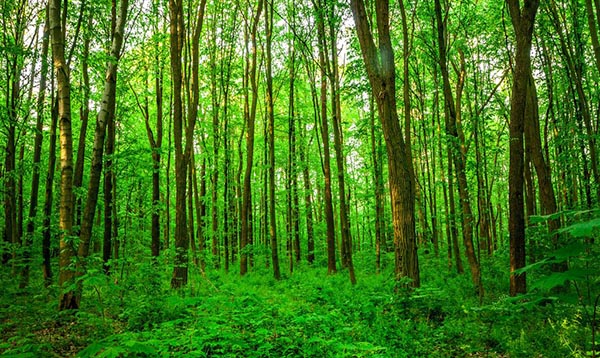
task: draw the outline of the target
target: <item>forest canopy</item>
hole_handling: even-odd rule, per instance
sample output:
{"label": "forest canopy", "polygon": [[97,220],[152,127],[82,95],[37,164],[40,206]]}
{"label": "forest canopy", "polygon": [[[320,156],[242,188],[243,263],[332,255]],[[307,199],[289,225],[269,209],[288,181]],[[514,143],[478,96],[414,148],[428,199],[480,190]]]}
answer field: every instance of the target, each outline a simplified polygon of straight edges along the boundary
{"label": "forest canopy", "polygon": [[17,0],[0,2],[0,162],[1,240],[0,354],[40,356],[390,356],[558,356],[596,357],[597,310],[600,297],[597,233],[600,225],[600,177],[597,140],[600,123],[600,1],[592,0],[421,1],[417,0],[110,0]]}

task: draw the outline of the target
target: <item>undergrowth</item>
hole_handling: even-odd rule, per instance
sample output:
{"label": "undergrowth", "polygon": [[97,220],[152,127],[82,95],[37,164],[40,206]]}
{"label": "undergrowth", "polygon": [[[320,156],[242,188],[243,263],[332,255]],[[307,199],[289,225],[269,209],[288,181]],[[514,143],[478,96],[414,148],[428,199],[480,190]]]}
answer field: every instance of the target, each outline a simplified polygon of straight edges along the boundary
{"label": "undergrowth", "polygon": [[[170,273],[165,265],[124,261],[119,263],[123,269],[107,278],[101,271],[90,270],[85,277],[83,307],[76,313],[56,312],[57,287],[44,288],[41,282],[34,282],[30,289],[18,290],[8,271],[1,274],[5,289],[0,302],[0,355],[17,357],[373,357],[584,357],[590,350],[590,328],[583,323],[585,317],[581,305],[561,299],[537,300],[531,297],[510,298],[504,295],[508,281],[505,259],[483,259],[486,294],[483,301],[476,297],[469,276],[448,273],[444,260],[430,256],[421,257],[422,288],[411,291],[395,287],[390,267],[377,276],[371,273],[359,275],[356,287],[351,285],[344,271],[329,277],[324,269],[301,266],[278,282],[273,279],[270,271],[258,262],[250,273],[241,279],[237,273],[209,270],[202,276],[197,268],[191,272],[189,286],[179,291],[172,291],[168,286]],[[356,259],[358,263],[372,260],[358,253]]]}

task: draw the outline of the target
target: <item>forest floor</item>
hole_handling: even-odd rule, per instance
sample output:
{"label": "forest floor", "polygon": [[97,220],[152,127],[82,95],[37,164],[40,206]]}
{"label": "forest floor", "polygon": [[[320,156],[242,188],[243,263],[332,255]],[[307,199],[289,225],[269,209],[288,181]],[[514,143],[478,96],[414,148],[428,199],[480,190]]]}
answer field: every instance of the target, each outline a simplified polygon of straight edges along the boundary
{"label": "forest floor", "polygon": [[[280,281],[275,281],[262,263],[242,279],[237,273],[210,270],[204,276],[196,269],[191,273],[189,286],[177,292],[169,289],[169,273],[166,264],[158,267],[128,261],[111,278],[91,269],[84,279],[85,293],[79,312],[57,312],[57,287],[43,288],[42,282],[33,282],[29,289],[19,290],[11,272],[1,272],[3,292],[0,298],[0,356],[10,357],[346,357],[591,357],[591,330],[583,322],[581,306],[557,299],[541,299],[532,296],[515,300],[506,296],[508,278],[502,275],[506,261],[483,262],[486,294],[482,301],[474,295],[468,274],[460,275],[449,273],[444,259],[421,258],[422,288],[410,292],[395,289],[390,268],[386,268],[381,275],[360,269],[357,285],[351,286],[345,271],[329,277],[323,269],[301,266]],[[357,267],[366,267],[371,258],[357,255]]]}

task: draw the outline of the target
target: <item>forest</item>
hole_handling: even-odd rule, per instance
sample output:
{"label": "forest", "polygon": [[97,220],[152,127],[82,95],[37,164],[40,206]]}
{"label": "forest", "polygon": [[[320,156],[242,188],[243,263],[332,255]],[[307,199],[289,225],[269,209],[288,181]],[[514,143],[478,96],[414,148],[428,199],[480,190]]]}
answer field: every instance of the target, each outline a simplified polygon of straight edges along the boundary
{"label": "forest", "polygon": [[600,230],[600,174],[598,152],[600,117],[600,0],[309,0],[0,0],[0,199],[4,205],[0,218],[0,357],[600,357],[600,248],[595,240]]}

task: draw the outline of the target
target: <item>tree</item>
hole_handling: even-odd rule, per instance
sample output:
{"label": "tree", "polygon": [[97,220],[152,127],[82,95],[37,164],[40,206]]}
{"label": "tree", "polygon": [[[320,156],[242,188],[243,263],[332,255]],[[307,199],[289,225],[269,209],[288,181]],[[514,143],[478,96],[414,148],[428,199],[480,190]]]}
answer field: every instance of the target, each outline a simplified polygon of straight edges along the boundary
{"label": "tree", "polygon": [[406,277],[411,279],[410,285],[414,287],[420,287],[420,280],[415,231],[414,210],[415,204],[414,181],[414,173],[412,159],[407,156],[408,152],[400,126],[396,104],[395,71],[394,57],[389,28],[389,1],[385,0],[376,3],[375,8],[379,46],[375,45],[363,0],[351,0],[351,7],[363,58],[377,106],[385,140],[388,157],[389,182],[392,210],[392,218],[394,230],[395,264],[396,280]]}
{"label": "tree", "polygon": [[466,153],[462,148],[465,148],[464,134],[460,135],[458,118],[461,112],[461,103],[462,87],[464,84],[464,55],[461,53],[461,76],[458,81],[457,87],[456,102],[454,101],[450,84],[447,64],[446,35],[445,25],[442,19],[442,12],[440,0],[435,0],[435,10],[436,16],[440,67],[442,75],[446,120],[446,130],[448,137],[448,155],[452,157],[454,166],[456,170],[462,213],[463,235],[463,239],[474,285],[479,295],[483,296],[483,289],[481,281],[481,273],[473,242],[473,218],[468,187],[465,159]]}
{"label": "tree", "polygon": [[334,4],[331,4],[328,13],[329,36],[331,39],[331,60],[327,62],[327,67],[330,80],[331,95],[332,120],[334,136],[334,148],[336,160],[338,181],[339,209],[340,216],[342,265],[348,269],[351,283],[355,284],[356,280],[352,258],[352,239],[350,231],[349,214],[349,206],[346,195],[346,179],[345,181],[346,161],[343,147],[340,89],[340,80],[338,59],[337,34],[338,21],[336,17]]}
{"label": "tree", "polygon": [[20,285],[22,288],[27,286],[29,282],[32,255],[31,253],[35,228],[35,220],[38,210],[39,187],[40,181],[40,171],[42,150],[43,138],[42,133],[44,124],[45,104],[48,71],[49,29],[48,8],[46,5],[44,18],[45,16],[42,44],[40,77],[38,97],[37,96],[36,111],[37,114],[36,121],[33,160],[33,171],[31,181],[31,189],[30,200],[26,230],[24,255],[25,265],[22,270],[22,280]]}
{"label": "tree", "polygon": [[[70,82],[69,75],[70,71],[65,58],[64,27],[61,20],[61,0],[49,0],[49,19],[51,32],[53,61],[58,85],[57,104],[60,133],[60,159],[61,180],[60,189],[61,195],[59,211],[59,227],[61,231],[59,271],[59,286],[64,289],[67,285],[71,285],[75,275],[72,260],[75,256],[75,252],[71,235],[73,222],[73,154],[72,147],[73,143],[71,125]],[[73,289],[62,292],[59,302],[59,310],[78,308],[78,302]]]}
{"label": "tree", "polygon": [[[97,118],[95,131],[88,193],[82,219],[82,225],[79,238],[79,245],[76,260],[77,260],[75,274],[71,279],[76,279],[83,275],[85,271],[84,261],[89,255],[91,236],[99,190],[99,185],[102,172],[102,168],[107,122],[115,115],[117,74],[118,63],[124,38],[124,31],[126,22],[128,6],[128,0],[121,0],[118,18],[113,17],[112,21],[116,25],[110,51],[111,59],[107,64],[105,82],[101,105]],[[82,294],[81,281],[77,281],[77,289],[72,288],[62,295],[61,308],[75,309],[79,307]],[[75,258],[75,252],[67,259],[70,261]],[[74,245],[70,241],[69,246]]]}
{"label": "tree", "polygon": [[328,274],[333,274],[337,272],[336,262],[335,235],[333,208],[333,202],[331,184],[331,165],[329,137],[329,131],[327,111],[327,62],[326,45],[325,20],[326,10],[322,0],[312,1],[315,8],[317,20],[320,77],[320,103],[314,105],[321,109],[319,114],[321,135],[323,150],[323,158],[322,167],[324,179],[324,191],[326,230],[328,266]]}
{"label": "tree", "polygon": [[515,271],[525,266],[526,261],[525,250],[525,224],[523,194],[523,173],[524,169],[523,148],[524,123],[531,118],[525,118],[527,93],[531,71],[531,60],[530,56],[535,17],[539,4],[539,0],[525,0],[522,8],[519,0],[506,0],[511,18],[516,40],[513,81],[511,98],[510,121],[510,146],[509,187],[509,211],[510,259],[510,296],[526,292],[526,273],[517,274]]}
{"label": "tree", "polygon": [[266,98],[267,120],[268,148],[268,186],[269,208],[269,233],[274,278],[278,280],[281,278],[278,253],[277,232],[277,227],[275,209],[275,155],[274,116],[273,84],[272,71],[272,52],[271,48],[272,44],[273,14],[273,3],[265,0],[265,21],[266,43],[265,49],[266,53],[266,62],[265,66],[266,74]]}
{"label": "tree", "polygon": [[19,191],[17,165],[17,153],[19,132],[24,124],[22,113],[26,99],[24,95],[24,85],[22,76],[24,69],[24,54],[29,50],[25,42],[26,20],[29,10],[27,1],[19,1],[3,4],[0,8],[4,14],[1,24],[3,30],[0,40],[0,46],[9,50],[3,52],[3,63],[7,66],[3,69],[6,75],[4,90],[3,117],[2,128],[6,133],[6,138],[4,162],[4,224],[3,237],[7,248],[12,248],[2,253],[2,263],[6,264],[11,257],[16,258],[16,250],[21,244],[21,227],[19,217],[22,213],[19,207]]}
{"label": "tree", "polygon": [[[175,147],[176,199],[175,255],[173,275],[171,282],[172,288],[180,288],[187,284],[188,274],[188,249],[190,244],[188,234],[186,213],[187,167],[189,163],[189,158],[192,154],[193,140],[193,133],[198,111],[199,92],[198,88],[199,40],[202,27],[206,0],[203,0],[194,13],[197,15],[192,26],[193,36],[191,40],[191,73],[185,78],[189,80],[190,96],[187,109],[187,118],[184,118],[184,98],[183,94],[184,84],[182,57],[184,48],[186,28],[185,26],[183,2],[179,0],[169,0],[170,24],[170,47],[171,69],[173,88],[173,134]],[[185,147],[182,145],[185,138]]]}
{"label": "tree", "polygon": [[241,237],[240,248],[241,252],[240,265],[240,274],[243,275],[247,273],[248,267],[248,254],[244,251],[250,240],[251,232],[249,220],[252,207],[252,192],[251,185],[254,151],[255,122],[258,97],[258,85],[256,76],[257,66],[258,49],[257,38],[257,31],[263,5],[263,0],[257,0],[256,10],[253,15],[250,32],[251,44],[251,51],[247,60],[245,77],[246,87],[250,84],[252,92],[252,100],[249,104],[249,94],[247,89],[245,90],[244,115],[247,126],[246,141],[246,167],[244,177],[242,202],[241,211]]}

